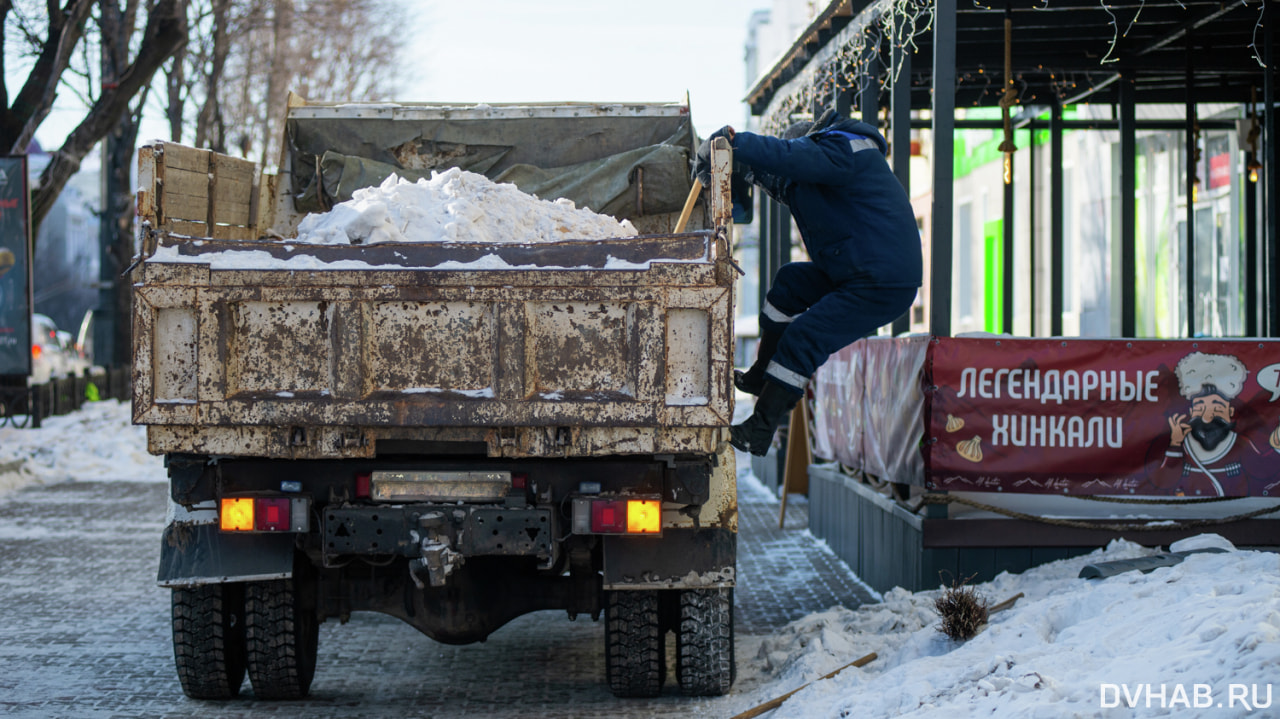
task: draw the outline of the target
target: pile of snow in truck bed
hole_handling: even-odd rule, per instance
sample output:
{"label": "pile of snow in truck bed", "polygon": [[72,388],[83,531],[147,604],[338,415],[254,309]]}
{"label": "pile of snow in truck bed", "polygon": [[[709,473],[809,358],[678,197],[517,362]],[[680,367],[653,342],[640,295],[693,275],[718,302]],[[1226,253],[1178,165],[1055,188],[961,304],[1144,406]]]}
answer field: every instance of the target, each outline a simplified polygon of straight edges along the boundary
{"label": "pile of snow in truck bed", "polygon": [[321,244],[369,244],[385,242],[455,242],[478,243],[546,242],[570,239],[598,239],[638,235],[631,223],[595,213],[568,200],[545,201],[519,190],[515,185],[495,183],[482,175],[453,168],[413,182],[391,175],[380,186],[355,190],[352,199],[335,206],[328,213],[308,215],[299,225],[297,242]]}

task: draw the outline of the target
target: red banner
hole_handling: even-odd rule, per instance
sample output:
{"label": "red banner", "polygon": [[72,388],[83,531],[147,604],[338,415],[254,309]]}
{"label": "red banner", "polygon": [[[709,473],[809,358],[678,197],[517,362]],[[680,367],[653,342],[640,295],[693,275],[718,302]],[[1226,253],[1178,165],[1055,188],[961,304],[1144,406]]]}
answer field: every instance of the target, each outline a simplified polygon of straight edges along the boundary
{"label": "red banner", "polygon": [[925,370],[927,428],[925,440],[926,485],[940,490],[1036,493],[1210,496],[1277,496],[1280,487],[1280,342],[1253,340],[1075,340],[934,338]]}
{"label": "red banner", "polygon": [[1227,153],[1212,156],[1209,160],[1209,181],[1208,186],[1210,190],[1229,185],[1231,181],[1231,155]]}

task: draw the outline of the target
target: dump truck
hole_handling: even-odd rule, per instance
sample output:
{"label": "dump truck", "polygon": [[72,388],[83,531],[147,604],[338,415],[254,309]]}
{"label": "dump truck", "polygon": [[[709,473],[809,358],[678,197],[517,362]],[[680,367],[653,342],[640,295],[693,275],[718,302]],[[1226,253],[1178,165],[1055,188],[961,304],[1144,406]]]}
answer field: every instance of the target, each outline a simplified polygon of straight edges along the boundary
{"label": "dump truck", "polygon": [[[166,141],[139,149],[139,258],[133,269],[133,421],[147,426],[149,452],[165,457],[171,505],[162,540],[158,584],[172,590],[174,656],[182,689],[192,698],[225,699],[238,695],[246,673],[257,698],[291,699],[307,695],[316,667],[319,623],[366,611],[388,614],[442,643],[478,642],[521,614],[550,609],[604,620],[605,677],[617,696],[652,696],[663,691],[668,634],[675,642],[675,679],[684,695],[723,695],[735,679],[733,619],[737,517],[734,457],[726,431],[732,415],[733,293],[737,270],[731,255],[730,148],[720,140],[713,152],[713,182],[695,198],[688,170],[696,140],[687,104],[586,105],[313,104],[291,98],[279,167],[268,175],[251,162]],[[313,244],[296,242],[300,219],[331,208],[391,175],[412,180],[455,166],[549,199],[561,197],[632,222],[641,234],[614,238],[571,238],[552,242]]]}

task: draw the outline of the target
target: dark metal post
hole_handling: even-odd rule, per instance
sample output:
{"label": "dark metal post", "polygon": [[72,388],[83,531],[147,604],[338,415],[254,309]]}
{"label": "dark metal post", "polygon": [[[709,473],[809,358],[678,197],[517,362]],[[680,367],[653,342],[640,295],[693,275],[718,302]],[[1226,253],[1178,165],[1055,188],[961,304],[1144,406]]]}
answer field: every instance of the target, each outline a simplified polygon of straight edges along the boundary
{"label": "dark metal post", "polygon": [[1050,168],[1050,213],[1051,235],[1050,258],[1050,336],[1059,336],[1063,335],[1064,289],[1064,224],[1065,220],[1064,205],[1063,148],[1063,107],[1056,103],[1051,109],[1050,124],[1051,147]]}
{"label": "dark metal post", "polygon": [[[911,190],[910,169],[911,147],[911,54],[904,51],[903,47],[895,46],[891,48],[891,73],[897,73],[892,83],[891,110],[891,142],[893,171],[898,180],[909,195]],[[910,331],[910,309],[892,323],[892,331],[895,336]]]}
{"label": "dark metal post", "polygon": [[[1015,202],[1014,182],[1015,170],[1013,152],[1007,152],[1001,158],[1004,165],[1003,172],[1002,250],[1001,254],[1002,276],[1001,309],[1001,331],[1012,334],[1014,330],[1013,326],[1015,294],[1014,269],[1015,250],[1014,245]],[[1012,8],[1010,3],[1006,2],[1004,18],[1006,32],[1011,31],[1012,23]],[[1014,78],[1008,76],[1004,77],[1004,90],[1009,90]],[[1006,45],[1005,49],[1011,65],[1011,45]],[[1010,132],[1011,143],[1014,138]]]}
{"label": "dark metal post", "polygon": [[770,251],[773,227],[772,220],[774,200],[760,191],[755,194],[759,199],[759,212],[757,216],[759,243],[758,252],[759,256],[758,265],[758,311],[762,311],[773,274],[771,266],[772,253]]}
{"label": "dark metal post", "polygon": [[95,363],[109,367],[115,364],[116,323],[120,320],[116,312],[116,281],[126,281],[116,277],[119,270],[113,251],[117,236],[115,204],[114,200],[119,195],[118,179],[107,159],[115,156],[118,141],[114,133],[108,133],[102,145],[101,186],[101,210],[99,224],[99,284],[97,305],[93,311],[93,351]]}
{"label": "dark metal post", "polygon": [[955,89],[956,35],[957,29],[956,0],[936,0],[934,25],[933,62],[934,89],[932,118],[933,128],[933,198],[931,236],[931,275],[930,331],[935,335],[948,336],[951,332],[953,242]]}
{"label": "dark metal post", "polygon": [[1119,82],[1120,161],[1119,173],[1120,215],[1119,253],[1120,265],[1117,278],[1120,284],[1120,336],[1125,337],[1136,337],[1136,178],[1136,95],[1133,75],[1126,71]]}
{"label": "dark metal post", "polygon": [[775,202],[771,215],[774,227],[773,238],[771,245],[772,258],[771,256],[770,283],[781,266],[790,262],[792,241],[791,234],[791,214],[788,208],[780,203]]}
{"label": "dark metal post", "polygon": [[893,47],[892,63],[897,76],[892,85],[891,108],[891,140],[893,172],[904,188],[910,193],[911,94],[911,55],[898,47]]}
{"label": "dark metal post", "polygon": [[838,115],[843,118],[850,118],[853,94],[851,88],[840,88],[837,86],[835,101],[835,109]]}
{"label": "dark metal post", "polygon": [[1002,260],[1002,332],[1013,334],[1014,303],[1015,299],[1014,264],[1014,240],[1015,198],[1013,178],[1013,154],[1007,157],[1009,163],[1008,176],[1003,184]]}
{"label": "dark metal post", "polygon": [[1028,274],[1029,290],[1029,336],[1036,337],[1037,327],[1037,255],[1037,185],[1037,170],[1036,125],[1033,118],[1028,124],[1029,138],[1027,145],[1029,169],[1027,178],[1029,203],[1028,209],[1029,245],[1029,270]]}
{"label": "dark metal post", "polygon": [[1185,271],[1186,311],[1187,315],[1186,330],[1186,337],[1194,337],[1196,332],[1195,313],[1196,302],[1195,293],[1195,265],[1196,261],[1195,244],[1195,219],[1196,143],[1195,131],[1196,117],[1196,108],[1194,92],[1194,74],[1191,63],[1193,47],[1188,33],[1185,86],[1186,90],[1185,119],[1185,152],[1186,166],[1185,189],[1186,196]]}
{"label": "dark metal post", "polygon": [[1264,150],[1265,183],[1264,196],[1265,220],[1264,249],[1266,281],[1263,302],[1265,308],[1266,336],[1280,336],[1280,286],[1278,282],[1277,263],[1280,259],[1277,243],[1277,232],[1280,221],[1280,195],[1277,191],[1280,187],[1280,153],[1276,152],[1279,144],[1277,114],[1274,107],[1276,100],[1274,46],[1275,5],[1270,3],[1265,7],[1264,70],[1264,101],[1265,113]]}
{"label": "dark metal post", "polygon": [[1247,168],[1247,163],[1254,159],[1254,154],[1245,151],[1246,169],[1243,180],[1245,235],[1244,265],[1245,287],[1245,324],[1244,331],[1246,336],[1255,337],[1260,335],[1258,305],[1259,273],[1258,250],[1259,252],[1257,215],[1258,209],[1257,195],[1261,184],[1251,179],[1252,173]]}
{"label": "dark metal post", "polygon": [[879,65],[879,48],[867,47],[864,51],[864,70],[859,79],[860,87],[860,104],[861,120],[874,127],[878,127],[880,85],[878,81]]}

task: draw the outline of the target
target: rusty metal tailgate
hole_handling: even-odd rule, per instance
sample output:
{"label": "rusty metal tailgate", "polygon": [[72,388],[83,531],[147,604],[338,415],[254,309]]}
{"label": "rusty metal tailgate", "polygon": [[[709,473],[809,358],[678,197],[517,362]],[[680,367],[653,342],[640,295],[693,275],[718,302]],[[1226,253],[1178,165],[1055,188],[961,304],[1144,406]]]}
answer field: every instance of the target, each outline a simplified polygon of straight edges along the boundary
{"label": "rusty metal tailgate", "polygon": [[[681,428],[716,430],[731,419],[731,293],[722,240],[709,231],[669,236],[478,248],[405,245],[310,248],[277,243],[222,243],[162,237],[157,254],[143,265],[136,295],[134,421],[169,428],[174,439],[217,435],[213,428],[241,428],[220,441],[252,445],[255,454],[368,456],[379,437],[402,436],[377,430],[470,428],[475,436],[501,448],[500,429],[534,428],[559,450],[531,448],[522,453],[563,452],[592,428],[628,428],[669,434]],[[303,256],[341,268],[344,262],[366,265],[355,269],[237,268],[231,251],[272,252],[284,262]],[[516,269],[441,269],[474,261],[481,250]],[[701,449],[710,439],[683,439]]]}

